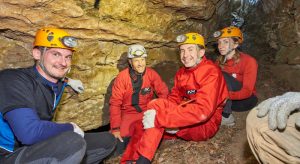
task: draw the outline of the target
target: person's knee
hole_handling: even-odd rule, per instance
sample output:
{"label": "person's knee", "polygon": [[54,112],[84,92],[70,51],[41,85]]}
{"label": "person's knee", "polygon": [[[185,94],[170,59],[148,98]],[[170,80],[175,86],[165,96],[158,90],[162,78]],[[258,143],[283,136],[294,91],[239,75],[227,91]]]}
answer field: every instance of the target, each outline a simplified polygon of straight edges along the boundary
{"label": "person's knee", "polygon": [[110,133],[109,132],[105,132],[104,134],[103,132],[103,137],[104,137],[107,144],[107,147],[105,148],[110,149],[116,148],[115,147],[117,143],[117,141],[115,137]]}
{"label": "person's knee", "polygon": [[22,163],[29,163],[35,161],[33,162],[40,163],[78,163],[81,161],[85,154],[86,148],[86,143],[84,139],[79,135],[76,133],[69,131],[71,132],[64,132],[54,137],[37,144],[30,146],[25,148],[23,153],[22,153],[18,156],[18,160]]}
{"label": "person's knee", "polygon": [[85,158],[84,158],[82,163],[98,163],[112,153],[116,146],[117,142],[117,140],[111,133],[107,132],[102,132],[98,133],[87,133],[85,137],[85,139],[87,143],[87,150]]}
{"label": "person's knee", "polygon": [[71,154],[77,152],[82,152],[84,156],[84,154],[86,150],[86,141],[78,134],[71,131],[61,134],[58,138],[60,141],[59,140],[59,144],[56,145],[59,147],[61,147],[62,150],[67,152],[63,152],[63,153],[67,153],[69,152]]}
{"label": "person's knee", "polygon": [[108,132],[100,132],[96,133],[88,133],[86,134],[84,139],[86,140],[88,146],[87,147],[88,150],[94,150],[99,148],[109,150],[115,148],[116,144],[117,144],[117,140],[114,136],[114,135]]}
{"label": "person's knee", "polygon": [[71,161],[75,162],[76,161],[80,162],[83,158],[85,156],[86,150],[87,145],[85,140],[79,134],[72,132],[65,132],[62,137],[62,141],[64,141],[61,146],[64,146],[65,151],[62,153],[66,154],[64,161],[67,163],[68,163]]}

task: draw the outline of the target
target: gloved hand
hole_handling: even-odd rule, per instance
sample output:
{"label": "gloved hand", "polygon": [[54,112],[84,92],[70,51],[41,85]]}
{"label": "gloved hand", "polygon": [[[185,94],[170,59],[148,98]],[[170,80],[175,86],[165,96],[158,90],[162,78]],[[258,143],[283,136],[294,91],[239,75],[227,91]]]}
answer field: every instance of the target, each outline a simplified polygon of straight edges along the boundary
{"label": "gloved hand", "polygon": [[154,123],[156,114],[156,110],[154,109],[150,109],[145,112],[144,113],[143,120],[142,120],[144,127],[144,129],[152,128],[155,127]]}
{"label": "gloved hand", "polygon": [[73,126],[73,131],[78,134],[84,138],[84,133],[82,129],[76,124],[72,122],[70,122]]}
{"label": "gloved hand", "polygon": [[167,128],[165,129],[166,133],[172,134],[176,134],[179,130],[178,128]]}
{"label": "gloved hand", "polygon": [[[287,120],[291,112],[298,110],[299,110],[300,106],[300,92],[288,92],[282,95],[271,98],[270,98],[262,102],[256,107],[258,110],[257,116],[259,117],[263,117],[267,115],[268,113],[268,119],[269,127],[271,130],[275,130],[277,128],[281,130],[286,128]],[[296,122],[296,126],[300,128],[300,118],[297,118]]]}
{"label": "gloved hand", "polygon": [[68,85],[74,89],[72,90],[74,90],[79,93],[81,93],[85,90],[84,89],[82,82],[80,80],[76,80],[69,78],[68,79]]}

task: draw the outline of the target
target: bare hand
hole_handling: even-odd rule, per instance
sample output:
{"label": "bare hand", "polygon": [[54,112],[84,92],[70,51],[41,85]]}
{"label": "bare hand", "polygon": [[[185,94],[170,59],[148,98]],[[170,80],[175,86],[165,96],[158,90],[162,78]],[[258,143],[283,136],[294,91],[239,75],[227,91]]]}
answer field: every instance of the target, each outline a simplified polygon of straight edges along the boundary
{"label": "bare hand", "polygon": [[123,142],[123,140],[120,134],[120,131],[114,131],[116,132],[112,132],[112,133],[115,137],[116,138],[120,140],[120,142]]}

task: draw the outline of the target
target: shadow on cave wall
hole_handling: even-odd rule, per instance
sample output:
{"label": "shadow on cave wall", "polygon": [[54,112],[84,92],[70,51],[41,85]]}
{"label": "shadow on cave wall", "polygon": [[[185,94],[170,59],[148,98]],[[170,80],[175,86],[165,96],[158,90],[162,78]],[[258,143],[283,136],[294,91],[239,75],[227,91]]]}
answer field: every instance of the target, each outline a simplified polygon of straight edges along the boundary
{"label": "shadow on cave wall", "polygon": [[167,85],[170,91],[174,84],[174,77],[177,71],[181,65],[178,64],[178,63],[171,61],[164,61],[166,62],[161,62],[157,64],[152,66],[153,69],[160,75],[162,79]]}
{"label": "shadow on cave wall", "polygon": [[[86,132],[95,132],[108,131],[110,130],[109,117],[110,116],[109,109],[109,101],[112,94],[112,87],[115,79],[116,78],[112,79],[107,88],[106,94],[105,94],[104,98],[104,102],[102,110],[102,125],[104,125],[98,128]],[[126,68],[128,67],[127,54],[127,52],[124,52],[120,57],[117,62],[117,68],[119,71],[120,72]],[[108,120],[108,122],[106,121],[104,120]]]}
{"label": "shadow on cave wall", "polygon": [[[180,66],[178,63],[170,61],[165,61],[167,62],[161,62],[152,66],[153,69],[160,75],[164,82],[166,82],[167,86],[168,86],[169,90],[173,87],[174,81],[174,77],[176,72],[179,68]],[[107,120],[108,117],[109,119],[109,101],[112,94],[112,88],[115,78],[110,82],[110,83],[107,89],[107,91],[104,98],[104,105],[102,109],[103,114],[102,116],[102,120]],[[120,57],[117,64],[117,67],[119,71],[120,72],[126,68],[128,67],[127,54],[127,52],[124,52]],[[85,132],[93,132],[106,131],[110,130],[110,124],[108,124],[106,123],[108,122],[102,122],[103,126],[99,127],[99,128],[87,131]],[[106,126],[103,124],[107,124]]]}

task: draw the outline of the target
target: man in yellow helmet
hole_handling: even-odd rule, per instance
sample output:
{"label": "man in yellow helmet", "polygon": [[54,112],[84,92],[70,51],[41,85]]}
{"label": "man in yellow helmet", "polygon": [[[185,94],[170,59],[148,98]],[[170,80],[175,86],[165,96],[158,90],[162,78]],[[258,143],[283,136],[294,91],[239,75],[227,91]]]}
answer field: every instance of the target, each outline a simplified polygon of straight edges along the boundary
{"label": "man in yellow helmet", "polygon": [[73,53],[77,44],[76,39],[63,30],[55,28],[42,28],[37,31],[32,52],[34,60],[36,61],[34,66],[28,68],[14,69],[8,69],[0,72],[0,159],[0,163],[80,163],[82,160],[85,163],[97,163],[111,153],[115,146],[116,142],[114,137],[109,133],[90,133],[86,134],[74,123],[60,123],[52,122],[53,116],[64,90],[64,88],[67,84],[65,80],[65,76],[70,70]]}
{"label": "man in yellow helmet", "polygon": [[148,104],[148,110],[144,112],[143,125],[137,125],[133,136],[120,162],[125,163],[128,161],[136,161],[137,164],[144,163],[150,163],[162,138],[164,131],[182,139],[189,141],[201,141],[206,140],[214,136],[218,130],[221,123],[223,107],[228,96],[228,93],[225,82],[220,69],[213,63],[205,58],[205,48],[204,39],[199,33],[188,33],[177,37],[177,42],[179,43],[180,57],[181,61],[184,66],[178,70],[175,76],[174,86],[167,98],[168,99],[161,98],[153,100]]}

